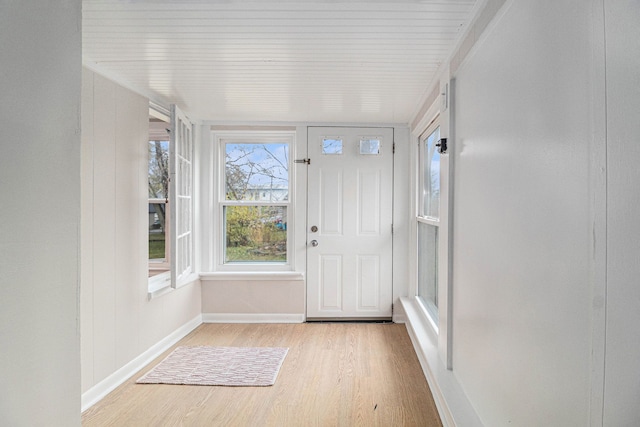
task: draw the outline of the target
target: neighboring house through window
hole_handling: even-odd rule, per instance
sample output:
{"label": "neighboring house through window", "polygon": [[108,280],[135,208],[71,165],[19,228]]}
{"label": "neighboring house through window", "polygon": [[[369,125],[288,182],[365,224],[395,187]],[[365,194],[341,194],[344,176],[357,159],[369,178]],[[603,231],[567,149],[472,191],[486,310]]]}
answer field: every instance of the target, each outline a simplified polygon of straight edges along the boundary
{"label": "neighboring house through window", "polygon": [[215,139],[219,161],[219,184],[217,188],[217,212],[219,236],[221,236],[217,249],[217,264],[219,269],[234,270],[259,269],[268,270],[291,269],[290,237],[292,233],[292,194],[291,159],[294,137],[294,132],[245,132],[218,134]]}

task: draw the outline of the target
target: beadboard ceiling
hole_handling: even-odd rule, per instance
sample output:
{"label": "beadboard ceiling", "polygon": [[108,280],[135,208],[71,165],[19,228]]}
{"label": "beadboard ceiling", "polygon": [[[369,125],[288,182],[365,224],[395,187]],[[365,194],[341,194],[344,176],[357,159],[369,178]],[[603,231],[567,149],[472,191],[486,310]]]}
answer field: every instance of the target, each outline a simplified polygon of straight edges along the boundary
{"label": "beadboard ceiling", "polygon": [[83,0],[83,60],[87,66],[163,104],[176,103],[195,119],[233,122],[298,121],[349,123],[408,123],[416,112],[440,64],[446,60],[471,18],[476,0],[262,0]]}

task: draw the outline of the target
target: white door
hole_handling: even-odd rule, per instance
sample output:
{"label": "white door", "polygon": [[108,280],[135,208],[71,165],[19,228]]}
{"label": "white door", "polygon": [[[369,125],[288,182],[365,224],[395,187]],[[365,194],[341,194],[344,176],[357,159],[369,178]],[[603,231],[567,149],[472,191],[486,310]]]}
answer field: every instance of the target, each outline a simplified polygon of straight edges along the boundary
{"label": "white door", "polygon": [[308,154],[310,159],[308,180],[307,263],[307,319],[371,319],[390,318],[392,314],[392,224],[393,186],[393,128],[309,127],[308,132]]}

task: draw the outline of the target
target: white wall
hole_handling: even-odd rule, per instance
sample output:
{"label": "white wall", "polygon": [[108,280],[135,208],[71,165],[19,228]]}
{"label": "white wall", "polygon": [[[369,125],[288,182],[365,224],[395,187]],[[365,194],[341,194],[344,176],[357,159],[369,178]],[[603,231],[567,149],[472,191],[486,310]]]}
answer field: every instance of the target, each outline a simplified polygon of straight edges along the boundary
{"label": "white wall", "polygon": [[593,24],[591,5],[579,0],[557,1],[510,1],[494,28],[480,41],[455,76],[454,126],[455,174],[453,324],[453,370],[483,423],[488,426],[529,425],[585,426],[589,424],[591,331],[592,311],[591,283],[593,228],[590,185],[592,97],[597,90],[592,53]]}
{"label": "white wall", "polygon": [[[434,355],[442,344],[425,332],[425,323],[409,299],[402,302],[410,310],[408,329],[446,422],[468,425],[602,425],[603,411],[611,415],[612,426],[636,421],[637,375],[631,375],[621,393],[632,393],[623,404],[609,408],[604,401],[615,402],[624,374],[636,374],[635,355],[626,358],[622,345],[613,360],[610,354],[609,337],[620,340],[639,331],[622,323],[638,324],[627,308],[627,313],[616,308],[617,301],[606,305],[608,271],[606,250],[614,248],[627,257],[633,246],[630,240],[616,247],[618,240],[606,235],[613,205],[607,210],[607,118],[605,80],[605,36],[603,0],[523,1],[488,0],[478,11],[476,19],[443,69],[450,68],[453,88],[451,126],[454,200],[453,207],[452,311],[448,317],[452,330],[453,371],[447,371]],[[627,44],[617,52],[636,52],[638,42],[629,32],[638,12],[624,25]],[[622,66],[627,80],[620,87],[637,85],[637,59]],[[637,112],[636,93],[619,100],[618,108]],[[634,275],[626,275],[618,298],[637,298],[627,283]],[[619,172],[628,176],[635,159],[626,146],[626,162]],[[620,189],[620,199],[628,203],[629,179]],[[413,122],[413,132],[429,107],[424,106]],[[604,324],[614,311],[619,317],[619,325]],[[612,366],[619,378],[605,384]],[[631,6],[618,4],[623,14],[629,14]],[[624,223],[620,226],[628,233],[633,227]],[[627,145],[639,132],[634,127]]]}
{"label": "white wall", "polygon": [[202,311],[205,315],[205,321],[215,319],[232,321],[245,319],[255,321],[287,320],[300,322],[304,320],[305,306],[305,289],[303,280],[261,280],[223,280],[203,281],[202,290]]}
{"label": "white wall", "polygon": [[606,51],[607,131],[607,201],[607,270],[606,375],[604,404],[604,426],[640,426],[640,339],[640,231],[640,36],[640,2],[629,0],[623,1],[605,0]]}
{"label": "white wall", "polygon": [[82,102],[82,231],[81,258],[81,303],[82,391],[86,392],[181,327],[201,314],[200,284],[196,282],[149,301],[147,271],[147,191],[148,100],[91,71],[85,69],[83,73]]}
{"label": "white wall", "polygon": [[3,130],[0,157],[0,310],[0,426],[71,426],[80,424],[80,390],[78,308],[78,256],[80,205],[80,107],[81,67],[80,0],[59,2],[1,2],[0,7],[0,121]]}

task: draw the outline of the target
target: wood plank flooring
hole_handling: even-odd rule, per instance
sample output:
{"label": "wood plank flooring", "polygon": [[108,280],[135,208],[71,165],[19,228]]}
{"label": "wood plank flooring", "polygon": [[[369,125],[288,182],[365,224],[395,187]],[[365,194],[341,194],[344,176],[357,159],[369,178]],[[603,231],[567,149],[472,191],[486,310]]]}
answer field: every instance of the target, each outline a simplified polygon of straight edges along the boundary
{"label": "wood plank flooring", "polygon": [[274,386],[268,387],[223,387],[135,384],[135,380],[168,355],[168,351],[83,414],[82,426],[91,426],[442,426],[435,405],[404,325],[394,324],[375,324],[313,323],[305,324],[203,324],[176,345],[253,346],[290,347]]}

